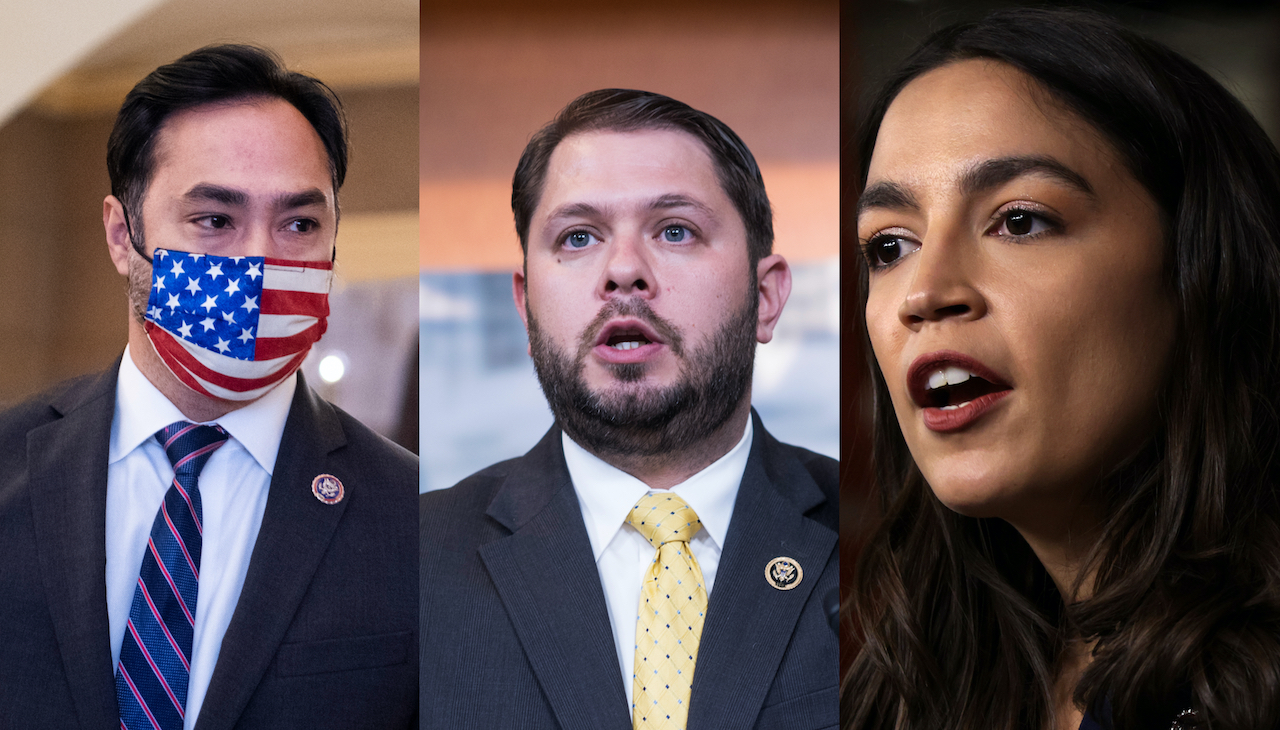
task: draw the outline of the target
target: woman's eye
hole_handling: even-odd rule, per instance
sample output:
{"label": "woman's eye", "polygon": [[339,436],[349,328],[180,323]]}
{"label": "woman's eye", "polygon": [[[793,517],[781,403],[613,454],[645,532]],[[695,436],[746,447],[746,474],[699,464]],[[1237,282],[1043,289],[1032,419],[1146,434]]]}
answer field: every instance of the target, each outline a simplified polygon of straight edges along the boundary
{"label": "woman's eye", "polygon": [[909,239],[898,236],[884,234],[871,237],[863,248],[869,265],[873,269],[883,268],[919,249],[919,244]]}
{"label": "woman's eye", "polygon": [[588,231],[573,231],[565,235],[564,244],[570,248],[576,249],[580,249],[599,242],[598,238]]}
{"label": "woman's eye", "polygon": [[992,231],[997,235],[1013,237],[1025,237],[1034,236],[1048,231],[1054,228],[1054,224],[1041,215],[1023,209],[1014,209],[1005,213],[1000,222]]}
{"label": "woman's eye", "polygon": [[693,235],[686,227],[678,225],[672,225],[663,229],[661,236],[664,241],[674,243],[683,243]]}

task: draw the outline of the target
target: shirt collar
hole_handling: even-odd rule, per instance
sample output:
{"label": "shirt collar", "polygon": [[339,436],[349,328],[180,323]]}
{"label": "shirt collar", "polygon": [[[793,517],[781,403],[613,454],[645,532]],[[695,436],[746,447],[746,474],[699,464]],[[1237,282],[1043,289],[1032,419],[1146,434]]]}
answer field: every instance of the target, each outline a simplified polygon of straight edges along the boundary
{"label": "shirt collar", "polygon": [[[119,369],[109,451],[109,464],[121,460],[158,431],[176,421],[189,419],[165,396],[160,392],[136,366],[127,345]],[[296,373],[256,400],[209,423],[219,425],[244,447],[269,475],[273,472],[285,424],[297,385]]]}
{"label": "shirt collar", "polygon": [[[622,527],[631,509],[644,495],[652,491],[642,481],[602,460],[579,445],[563,432],[562,441],[566,463],[577,494],[596,561]],[[682,497],[697,514],[707,534],[722,550],[740,483],[746,467],[753,437],[752,419],[748,418],[742,438],[731,450],[713,463],[670,490]]]}

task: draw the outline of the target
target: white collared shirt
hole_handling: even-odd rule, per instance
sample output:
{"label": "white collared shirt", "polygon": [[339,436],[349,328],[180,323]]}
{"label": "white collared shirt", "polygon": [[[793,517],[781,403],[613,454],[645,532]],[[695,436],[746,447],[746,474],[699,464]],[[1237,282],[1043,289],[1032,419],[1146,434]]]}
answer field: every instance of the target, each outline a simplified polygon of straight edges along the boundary
{"label": "white collared shirt", "polygon": [[[184,729],[193,729],[219,654],[220,647],[241,592],[266,505],[268,490],[285,424],[297,384],[296,374],[251,404],[227,414],[215,421],[232,437],[210,457],[199,477],[203,522],[202,555]],[[149,532],[175,471],[154,434],[175,421],[188,420],[137,368],[127,347],[119,371],[111,432],[107,479],[106,528],[106,587],[113,667],[117,664]]]}
{"label": "white collared shirt", "polygon": [[[643,496],[654,491],[637,478],[618,469],[588,452],[564,434],[562,440],[566,461],[583,516],[602,584],[629,707],[632,700],[632,683],[637,616],[643,579],[655,556],[655,549],[636,529],[624,523],[631,509]],[[703,574],[706,591],[710,596],[741,480],[745,470],[753,436],[752,422],[749,417],[742,438],[729,452],[704,469],[670,490],[680,496],[697,513],[703,527],[690,542],[690,548]]]}

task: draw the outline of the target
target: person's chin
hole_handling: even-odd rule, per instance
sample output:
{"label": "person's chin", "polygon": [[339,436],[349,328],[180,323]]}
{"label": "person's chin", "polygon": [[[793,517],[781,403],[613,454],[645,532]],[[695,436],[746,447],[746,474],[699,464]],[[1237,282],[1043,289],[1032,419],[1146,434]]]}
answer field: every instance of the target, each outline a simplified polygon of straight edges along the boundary
{"label": "person's chin", "polygon": [[596,394],[614,393],[635,393],[661,389],[672,384],[674,377],[665,377],[664,368],[657,362],[633,362],[631,363],[595,363],[588,367],[584,374],[587,387]]}
{"label": "person's chin", "polygon": [[961,515],[976,518],[1002,517],[1012,501],[1017,501],[1020,490],[1005,474],[978,459],[957,460],[951,459],[932,468],[922,469],[927,483],[940,502],[949,509]]}

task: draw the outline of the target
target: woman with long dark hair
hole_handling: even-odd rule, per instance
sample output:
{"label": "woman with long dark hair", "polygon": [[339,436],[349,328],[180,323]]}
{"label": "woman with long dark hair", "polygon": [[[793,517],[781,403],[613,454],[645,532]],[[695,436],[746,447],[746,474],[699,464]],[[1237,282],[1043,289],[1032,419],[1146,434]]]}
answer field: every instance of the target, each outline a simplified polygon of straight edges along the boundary
{"label": "woman with long dark hair", "polygon": [[849,620],[860,650],[842,687],[842,723],[851,728],[1271,728],[1280,726],[1280,398],[1280,156],[1242,104],[1202,70],[1174,52],[1092,12],[1008,10],[937,32],[912,54],[872,101],[861,122],[858,219],[874,386],[874,463],[884,520],[860,559]]}

